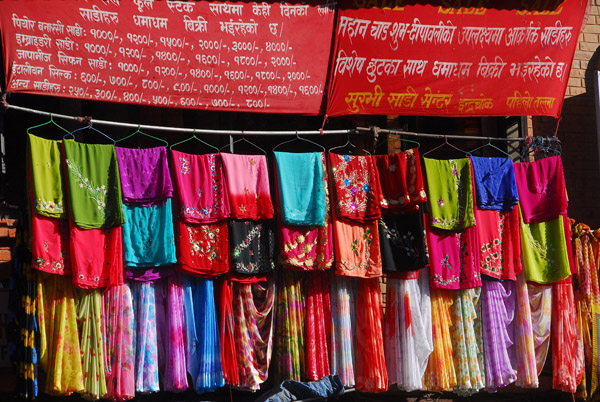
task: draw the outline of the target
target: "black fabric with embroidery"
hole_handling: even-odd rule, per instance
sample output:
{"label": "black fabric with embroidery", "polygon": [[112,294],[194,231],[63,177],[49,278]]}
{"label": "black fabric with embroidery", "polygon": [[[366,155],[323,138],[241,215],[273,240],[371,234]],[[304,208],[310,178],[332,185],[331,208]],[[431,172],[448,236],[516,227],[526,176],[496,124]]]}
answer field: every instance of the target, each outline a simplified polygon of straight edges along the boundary
{"label": "black fabric with embroidery", "polygon": [[413,214],[400,216],[384,216],[378,221],[379,227],[380,246],[382,259],[383,271],[388,273],[412,271],[424,268],[429,262],[424,234],[424,228],[423,211],[419,211]]}
{"label": "black fabric with embroidery", "polygon": [[231,249],[231,271],[238,274],[251,275],[273,272],[275,267],[274,262],[274,237],[272,221],[259,221],[233,220],[229,222],[229,229]]}

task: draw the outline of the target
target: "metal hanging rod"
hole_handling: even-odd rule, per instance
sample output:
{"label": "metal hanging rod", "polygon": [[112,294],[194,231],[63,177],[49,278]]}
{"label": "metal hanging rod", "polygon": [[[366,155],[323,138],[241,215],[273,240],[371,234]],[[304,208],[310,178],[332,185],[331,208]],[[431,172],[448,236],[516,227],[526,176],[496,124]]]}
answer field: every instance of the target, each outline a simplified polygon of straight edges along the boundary
{"label": "metal hanging rod", "polygon": [[88,118],[87,117],[73,116],[48,112],[19,106],[11,105],[4,101],[4,107],[8,110],[12,110],[61,119],[72,120],[81,123],[88,123],[96,125],[101,125],[117,127],[125,127],[135,129],[166,131],[192,134],[225,135],[254,135],[258,136],[267,135],[279,136],[288,135],[317,135],[352,134],[357,131],[353,129],[333,130],[290,130],[268,131],[238,130],[226,130],[204,129],[184,128],[164,126],[145,125]]}
{"label": "metal hanging rod", "polygon": [[396,129],[385,129],[375,126],[369,127],[358,127],[354,130],[357,132],[371,132],[378,135],[380,134],[401,135],[416,137],[422,137],[438,139],[451,139],[470,140],[501,141],[505,142],[514,141],[524,141],[527,139],[522,137],[512,138],[497,138],[493,137],[471,136],[451,135],[437,134],[421,133],[404,131]]}

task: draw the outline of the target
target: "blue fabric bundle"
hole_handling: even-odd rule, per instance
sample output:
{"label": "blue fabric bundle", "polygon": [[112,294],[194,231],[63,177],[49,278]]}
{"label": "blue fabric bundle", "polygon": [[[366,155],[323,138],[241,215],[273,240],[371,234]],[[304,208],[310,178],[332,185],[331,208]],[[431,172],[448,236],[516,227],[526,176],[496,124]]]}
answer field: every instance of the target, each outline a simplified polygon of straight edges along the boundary
{"label": "blue fabric bundle", "polygon": [[480,157],[470,156],[475,184],[477,205],[480,209],[505,211],[511,210],[513,206],[517,204],[519,200],[513,163],[509,158],[487,157]]}

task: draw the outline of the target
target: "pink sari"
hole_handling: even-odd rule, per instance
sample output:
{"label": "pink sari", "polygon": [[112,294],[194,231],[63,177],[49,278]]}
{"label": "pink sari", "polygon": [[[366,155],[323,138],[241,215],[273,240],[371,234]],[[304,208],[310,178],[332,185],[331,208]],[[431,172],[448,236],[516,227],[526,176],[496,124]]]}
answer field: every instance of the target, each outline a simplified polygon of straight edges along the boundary
{"label": "pink sari", "polygon": [[47,217],[33,213],[31,221],[32,238],[32,266],[41,271],[61,275],[71,275],[71,266],[69,254],[70,235],[69,234],[69,222],[66,220]]}

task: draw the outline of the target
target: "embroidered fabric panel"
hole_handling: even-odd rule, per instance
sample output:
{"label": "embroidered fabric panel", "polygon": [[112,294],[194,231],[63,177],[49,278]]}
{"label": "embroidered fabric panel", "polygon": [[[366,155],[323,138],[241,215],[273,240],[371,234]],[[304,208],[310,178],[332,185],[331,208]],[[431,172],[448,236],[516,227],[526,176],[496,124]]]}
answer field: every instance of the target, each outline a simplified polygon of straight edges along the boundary
{"label": "embroidered fabric panel", "polygon": [[379,233],[377,221],[367,224],[363,224],[351,223],[335,219],[333,223],[334,231],[334,236],[336,240],[334,243],[336,275],[359,277],[366,278],[377,277],[382,275],[382,267],[379,237]]}
{"label": "embroidered fabric panel", "polygon": [[426,248],[425,235],[425,231],[422,210],[412,214],[403,216],[384,216],[378,220],[383,272],[398,272],[411,271],[424,268],[429,262]]}
{"label": "embroidered fabric panel", "polygon": [[231,250],[231,263],[232,271],[239,274],[251,275],[269,272],[273,272],[275,268],[274,257],[274,236],[271,222],[267,221],[258,222],[252,221],[231,221],[229,224],[229,231],[232,249]]}
{"label": "embroidered fabric panel", "polygon": [[71,271],[70,254],[69,249],[70,245],[69,224],[67,220],[46,217],[32,213],[31,230],[32,228],[32,266],[39,270],[55,274],[64,275],[70,275]]}
{"label": "embroidered fabric panel", "polygon": [[177,269],[193,275],[205,277],[214,277],[229,271],[229,251],[228,228],[227,222],[221,222],[213,224],[193,225],[179,222],[177,239],[178,265]]}

